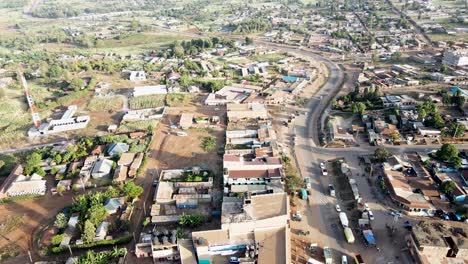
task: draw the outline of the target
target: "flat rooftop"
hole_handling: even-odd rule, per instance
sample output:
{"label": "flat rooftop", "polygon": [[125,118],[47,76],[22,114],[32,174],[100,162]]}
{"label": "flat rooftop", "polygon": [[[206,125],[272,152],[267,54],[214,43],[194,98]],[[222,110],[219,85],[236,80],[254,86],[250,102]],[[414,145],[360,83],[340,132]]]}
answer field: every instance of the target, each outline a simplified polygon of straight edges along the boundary
{"label": "flat rooftop", "polygon": [[466,223],[451,221],[428,220],[430,221],[424,221],[414,226],[412,232],[413,236],[421,246],[444,247],[448,247],[446,237],[451,237],[455,243],[459,247],[457,248],[468,249],[468,234],[467,227]]}

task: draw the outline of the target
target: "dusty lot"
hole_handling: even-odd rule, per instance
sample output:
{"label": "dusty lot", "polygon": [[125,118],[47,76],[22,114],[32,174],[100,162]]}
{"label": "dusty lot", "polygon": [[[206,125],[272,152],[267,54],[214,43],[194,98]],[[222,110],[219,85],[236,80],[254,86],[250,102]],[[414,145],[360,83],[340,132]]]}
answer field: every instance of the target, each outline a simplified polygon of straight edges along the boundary
{"label": "dusty lot", "polygon": [[[196,165],[207,168],[218,174],[220,173],[222,164],[218,151],[224,144],[225,127],[224,123],[225,109],[219,108],[200,106],[189,106],[187,107],[168,108],[166,115],[157,128],[154,142],[151,148],[155,155],[151,155],[156,159],[150,159],[148,168],[154,166],[160,169],[173,169],[189,167]],[[187,136],[177,136],[174,132],[182,130],[176,129],[171,129],[171,124],[178,125],[180,113],[192,113],[196,116],[203,116],[207,117],[216,116],[221,116],[221,125],[210,128],[205,125],[194,125],[194,127],[186,130]],[[214,151],[206,152],[201,148],[201,144],[204,137],[216,137],[217,141],[217,147]]]}
{"label": "dusty lot", "polygon": [[22,216],[23,224],[19,227],[1,237],[0,244],[0,249],[12,244],[18,247],[20,254],[16,257],[8,260],[3,263],[29,263],[29,258],[27,254],[27,250],[31,250],[32,256],[34,261],[37,261],[39,257],[35,255],[33,251],[36,247],[33,243],[32,239],[36,236],[36,231],[42,226],[50,222],[55,217],[56,213],[66,206],[72,203],[72,192],[68,192],[62,196],[57,195],[53,196],[49,193],[44,196],[39,198],[19,201],[12,201],[2,205],[0,205],[0,223],[2,223],[11,216]]}

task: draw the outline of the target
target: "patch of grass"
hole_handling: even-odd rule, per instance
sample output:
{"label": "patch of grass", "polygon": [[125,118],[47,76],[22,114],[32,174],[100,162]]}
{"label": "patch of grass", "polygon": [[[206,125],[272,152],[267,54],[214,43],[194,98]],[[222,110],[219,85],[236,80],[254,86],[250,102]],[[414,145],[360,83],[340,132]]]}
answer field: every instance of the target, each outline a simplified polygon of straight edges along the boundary
{"label": "patch of grass", "polygon": [[186,104],[190,99],[190,95],[186,94],[178,93],[174,93],[172,94],[168,94],[166,97],[166,102],[167,106],[173,106],[177,105]]}
{"label": "patch of grass", "polygon": [[130,98],[129,103],[129,108],[132,109],[137,109],[154,108],[161,107],[165,105],[165,95],[151,95],[147,96],[143,96],[135,97]]}
{"label": "patch of grass", "polygon": [[30,195],[25,195],[19,196],[9,197],[1,199],[0,200],[0,204],[2,204],[15,201],[19,201],[31,199],[34,199],[42,196],[43,195],[33,194],[28,194]]}
{"label": "patch of grass", "polygon": [[8,176],[10,172],[14,167],[17,161],[17,160],[14,156],[10,155],[8,155],[0,154],[0,161],[4,162],[3,163],[3,166],[0,167],[0,177],[3,176]]}
{"label": "patch of grass", "polygon": [[116,111],[121,109],[123,104],[123,101],[121,97],[117,96],[113,96],[109,97],[93,97],[89,102],[87,106],[87,109],[91,111],[107,111],[111,110]]}
{"label": "patch of grass", "polygon": [[20,252],[18,247],[13,245],[10,245],[0,250],[0,262],[2,262],[8,259],[18,256]]}
{"label": "patch of grass", "polygon": [[215,137],[205,137],[202,141],[201,146],[203,150],[207,151],[211,151],[215,149],[217,144],[216,139]]}
{"label": "patch of grass", "polygon": [[0,235],[4,236],[16,229],[24,223],[24,216],[14,215],[15,216],[10,216],[4,221],[0,223]]}
{"label": "patch of grass", "polygon": [[143,121],[127,122],[119,126],[118,131],[120,133],[125,133],[139,131],[147,131],[149,127],[153,127],[153,128],[157,125],[158,121],[156,120],[141,120]]}
{"label": "patch of grass", "polygon": [[259,61],[277,62],[280,61],[280,60],[285,58],[286,57],[282,54],[277,53],[273,53],[271,54],[257,55],[251,58],[254,60]]}
{"label": "patch of grass", "polygon": [[136,33],[138,34],[133,34],[121,36],[117,38],[110,39],[99,41],[96,46],[96,48],[115,48],[132,46],[148,44],[161,43],[168,43],[172,42],[176,40],[182,40],[186,38],[175,35],[167,34],[160,34],[140,33]]}

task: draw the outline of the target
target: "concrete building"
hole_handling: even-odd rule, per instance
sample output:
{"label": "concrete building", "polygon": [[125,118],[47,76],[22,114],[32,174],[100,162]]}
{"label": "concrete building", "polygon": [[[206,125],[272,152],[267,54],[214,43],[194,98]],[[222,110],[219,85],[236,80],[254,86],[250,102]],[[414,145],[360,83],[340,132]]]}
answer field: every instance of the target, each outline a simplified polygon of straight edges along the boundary
{"label": "concrete building", "polygon": [[256,91],[256,90],[249,87],[229,86],[225,86],[220,90],[214,93],[210,93],[205,100],[205,104],[210,106],[225,105],[229,103],[234,103],[238,104],[243,102],[250,94]]}
{"label": "concrete building", "polygon": [[60,119],[54,119],[47,123],[47,122],[42,123],[39,127],[32,127],[28,132],[28,137],[33,137],[57,133],[86,128],[86,127],[90,120],[90,116],[81,116],[73,117],[77,109],[77,105],[70,105],[66,111]]}
{"label": "concrete building", "polygon": [[468,262],[468,238],[459,232],[466,232],[466,223],[432,220],[427,220],[421,222],[413,227],[411,233],[406,238],[407,245],[410,253],[413,258],[415,264],[463,264]]}
{"label": "concrete building", "polygon": [[143,71],[131,71],[130,73],[129,80],[133,82],[144,81],[147,79],[146,73]]}
{"label": "concrete building", "polygon": [[0,198],[12,197],[16,196],[29,195],[44,195],[46,191],[46,180],[43,179],[43,177],[35,173],[30,176],[23,175],[23,168],[21,165],[17,165],[12,171],[9,176],[5,179],[3,183],[0,187]]}
{"label": "concrete building", "polygon": [[249,104],[227,104],[227,116],[229,121],[233,121],[241,119],[266,119],[268,118],[268,114],[267,110],[266,105],[262,104],[253,103]]}
{"label": "concrete building", "polygon": [[[404,212],[408,214],[408,215],[419,216],[433,216],[436,210],[436,209],[430,202],[425,195],[419,192],[415,192],[416,189],[426,186],[425,182],[417,179],[410,179],[414,177],[409,177],[405,176],[402,172],[385,169],[384,172],[385,177],[384,178],[386,184],[389,190],[391,199],[406,211]],[[438,195],[438,191],[434,194]]]}
{"label": "concrete building", "polygon": [[286,193],[279,193],[240,198],[232,197],[224,197],[222,207],[221,229],[215,230],[196,232],[192,233],[193,242],[198,256],[199,263],[215,263],[214,260],[217,256],[227,256],[235,252],[245,252],[248,261],[257,261],[257,263],[279,263],[283,264],[290,263],[291,254],[289,232],[287,225],[289,218],[289,200]]}
{"label": "concrete building", "polygon": [[452,50],[448,49],[444,51],[442,63],[452,66],[464,66],[468,65],[468,49],[464,49]]}
{"label": "concrete building", "polygon": [[142,86],[134,87],[133,93],[132,94],[134,97],[152,95],[164,95],[168,93],[167,86],[165,85],[154,85],[152,86]]}
{"label": "concrete building", "polygon": [[113,161],[108,159],[103,158],[99,158],[96,162],[91,172],[91,176],[95,179],[100,178],[107,177],[109,176],[113,166]]}

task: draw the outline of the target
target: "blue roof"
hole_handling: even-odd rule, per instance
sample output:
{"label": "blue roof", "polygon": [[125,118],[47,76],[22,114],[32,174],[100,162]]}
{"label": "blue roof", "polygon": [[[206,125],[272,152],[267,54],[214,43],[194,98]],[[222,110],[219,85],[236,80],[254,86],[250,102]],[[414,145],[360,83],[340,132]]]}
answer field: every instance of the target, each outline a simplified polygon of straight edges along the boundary
{"label": "blue roof", "polygon": [[296,82],[298,79],[298,77],[290,76],[283,76],[282,79],[283,80],[287,82]]}
{"label": "blue roof", "polygon": [[454,87],[450,89],[450,93],[455,94],[459,91],[460,91],[463,96],[468,96],[468,92],[458,87]]}
{"label": "blue roof", "polygon": [[370,230],[366,230],[364,231],[369,231],[371,232],[365,232],[363,233],[364,237],[368,244],[374,245],[376,244],[375,239],[375,238],[372,232]]}

